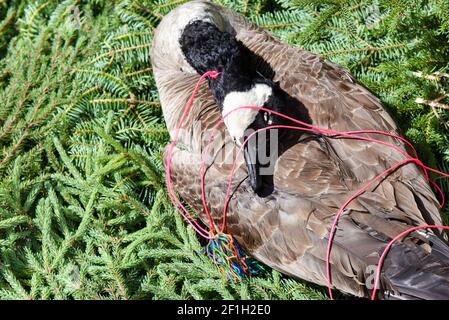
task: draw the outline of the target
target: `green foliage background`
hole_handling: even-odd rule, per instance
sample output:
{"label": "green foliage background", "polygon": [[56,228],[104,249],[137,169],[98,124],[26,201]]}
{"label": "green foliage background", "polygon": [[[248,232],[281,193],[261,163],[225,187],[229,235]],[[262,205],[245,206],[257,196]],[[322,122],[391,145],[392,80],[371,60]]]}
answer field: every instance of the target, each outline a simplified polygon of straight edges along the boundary
{"label": "green foliage background", "polygon": [[[166,195],[161,150],[169,140],[163,121],[150,63],[150,47],[154,28],[169,10],[186,1],[178,0],[118,0],[114,1],[84,0],[48,1],[0,0],[0,299],[321,299],[327,298],[324,289],[285,277],[271,270],[240,283],[226,283],[211,261],[201,253],[203,245],[174,211]],[[449,2],[445,0],[414,1],[314,0],[228,1],[217,1],[235,9],[289,43],[318,53],[345,66],[388,105],[409,139],[419,146],[423,159],[434,166],[449,170],[448,119],[448,80],[447,73],[449,58]],[[441,180],[444,191],[449,192],[449,185]]]}

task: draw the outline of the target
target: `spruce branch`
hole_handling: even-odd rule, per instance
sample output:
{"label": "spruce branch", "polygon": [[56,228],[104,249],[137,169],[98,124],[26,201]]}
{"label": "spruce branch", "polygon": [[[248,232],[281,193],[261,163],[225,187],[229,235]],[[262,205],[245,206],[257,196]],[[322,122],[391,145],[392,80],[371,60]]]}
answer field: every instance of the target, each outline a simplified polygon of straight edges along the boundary
{"label": "spruce branch", "polygon": [[97,191],[95,189],[90,197],[86,206],[84,210],[82,219],[75,233],[64,240],[53,260],[51,265],[51,269],[54,269],[61,261],[68,250],[73,246],[76,241],[80,238],[87,232],[87,228],[91,220],[97,195]]}

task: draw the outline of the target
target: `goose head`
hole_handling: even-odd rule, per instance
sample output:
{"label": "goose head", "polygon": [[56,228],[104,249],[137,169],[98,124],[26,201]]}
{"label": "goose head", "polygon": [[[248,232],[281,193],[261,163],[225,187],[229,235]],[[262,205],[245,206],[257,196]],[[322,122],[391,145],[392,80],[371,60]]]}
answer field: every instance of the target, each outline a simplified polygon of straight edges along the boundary
{"label": "goose head", "polygon": [[237,108],[244,106],[258,106],[281,113],[284,103],[278,85],[266,78],[258,71],[251,51],[246,47],[230,32],[220,30],[217,25],[207,20],[195,20],[188,23],[183,30],[179,39],[181,49],[189,65],[199,74],[214,70],[220,73],[218,79],[209,79],[209,86],[221,111],[227,130],[234,141],[239,147],[251,136],[244,146],[244,156],[248,171],[250,185],[257,194],[263,186],[263,173],[260,166],[267,166],[267,163],[261,163],[261,158],[268,159],[266,152],[277,147],[278,141],[269,138],[271,134],[266,131],[260,131],[252,136],[250,135],[258,130],[269,126],[281,124],[281,118],[269,112],[257,109]]}

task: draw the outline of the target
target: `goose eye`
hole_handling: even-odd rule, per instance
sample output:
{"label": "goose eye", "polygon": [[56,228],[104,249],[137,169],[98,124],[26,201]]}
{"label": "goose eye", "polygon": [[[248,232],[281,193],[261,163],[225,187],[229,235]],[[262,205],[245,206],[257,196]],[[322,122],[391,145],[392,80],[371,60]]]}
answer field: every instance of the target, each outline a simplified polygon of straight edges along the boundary
{"label": "goose eye", "polygon": [[264,116],[263,114],[264,118],[264,121],[267,123],[269,119],[269,115],[268,112],[264,112]]}
{"label": "goose eye", "polygon": [[266,124],[271,125],[273,122],[272,115],[268,112],[264,112],[264,120]]}

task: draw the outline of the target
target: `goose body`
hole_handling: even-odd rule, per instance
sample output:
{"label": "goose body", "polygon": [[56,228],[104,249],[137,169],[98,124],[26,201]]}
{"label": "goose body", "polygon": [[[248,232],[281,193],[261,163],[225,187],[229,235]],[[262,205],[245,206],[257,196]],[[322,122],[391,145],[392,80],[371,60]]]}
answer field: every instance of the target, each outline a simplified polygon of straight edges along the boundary
{"label": "goose body", "polygon": [[[282,149],[276,159],[271,176],[272,190],[263,194],[255,193],[254,183],[248,180],[248,164],[240,155],[232,187],[233,193],[228,207],[227,229],[252,256],[283,273],[321,285],[326,285],[326,252],[330,228],[338,209],[351,195],[377,175],[405,158],[397,150],[371,142],[309,134],[285,133],[281,140]],[[152,65],[167,126],[172,139],[186,104],[200,75],[198,67],[180,43],[186,32],[186,27],[196,21],[214,26],[220,31],[231,35],[251,52],[257,74],[281,96],[284,107],[313,125],[338,131],[377,130],[399,135],[399,129],[380,101],[345,70],[315,54],[285,44],[229,9],[204,1],[192,1],[173,10],[162,20],[155,33],[152,51]],[[373,271],[383,250],[392,238],[413,226],[442,223],[437,201],[421,170],[412,163],[398,169],[352,202],[341,217],[334,240],[331,257],[332,283],[335,289],[360,297],[369,297],[372,288]],[[173,155],[171,171],[175,187],[184,200],[198,212],[204,223],[208,225],[201,198],[201,158],[213,128],[222,116],[223,109],[252,99],[266,101],[272,92],[262,86],[247,86],[239,90],[228,83],[229,89],[220,99],[211,82],[203,84],[187,118]],[[382,268],[380,298],[394,298],[449,299],[449,247],[441,232],[431,230],[413,233],[404,241],[393,246]],[[242,113],[219,129],[211,148],[213,160],[208,167],[205,182],[208,205],[215,223],[221,227],[226,192],[233,161],[239,147],[235,140],[239,128],[238,123],[246,116]],[[393,144],[405,150],[404,143],[391,137],[368,134],[366,136]],[[226,70],[220,76],[226,79]]]}

